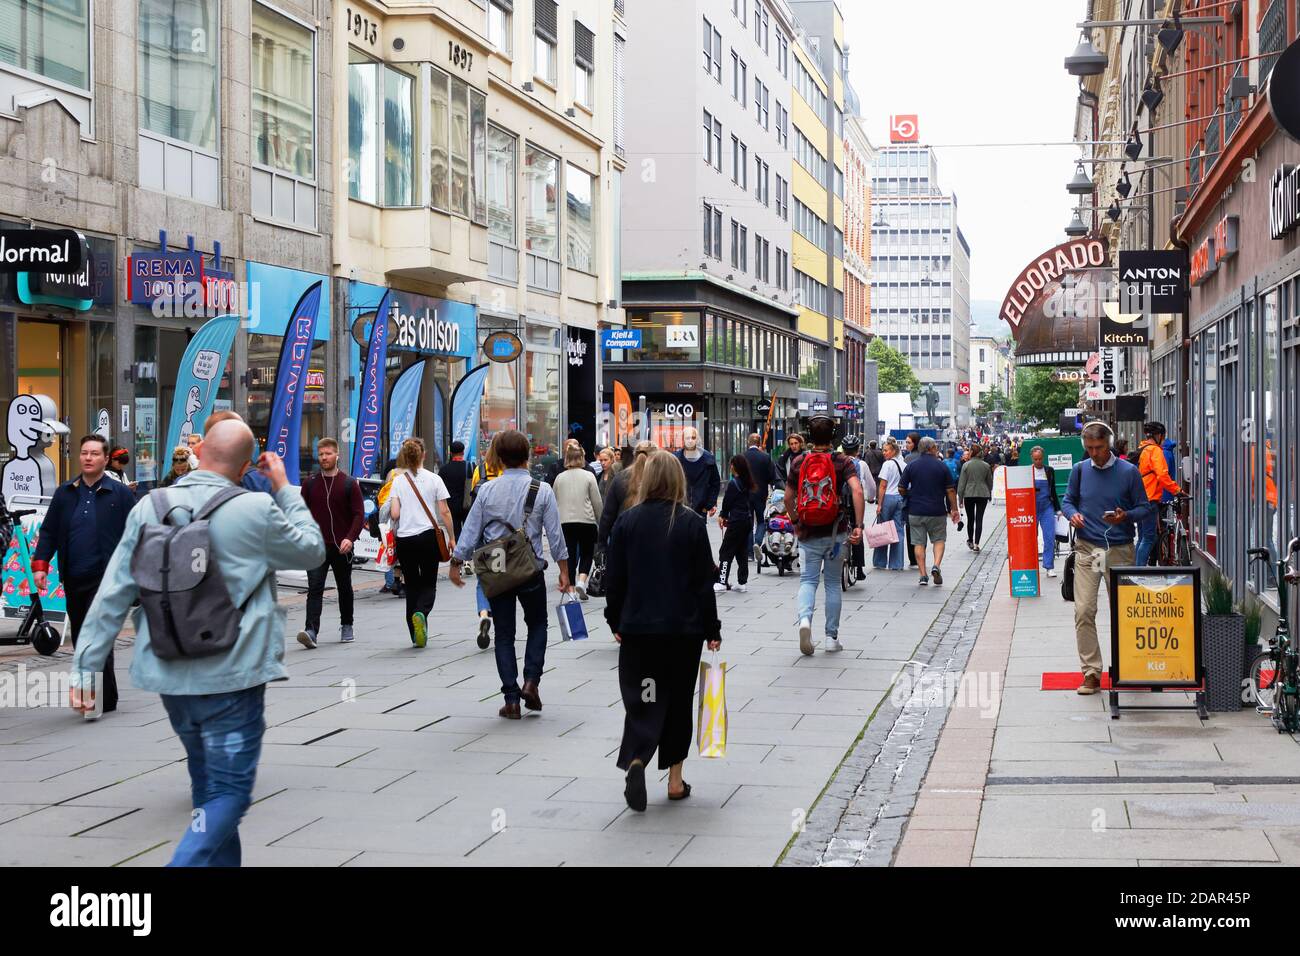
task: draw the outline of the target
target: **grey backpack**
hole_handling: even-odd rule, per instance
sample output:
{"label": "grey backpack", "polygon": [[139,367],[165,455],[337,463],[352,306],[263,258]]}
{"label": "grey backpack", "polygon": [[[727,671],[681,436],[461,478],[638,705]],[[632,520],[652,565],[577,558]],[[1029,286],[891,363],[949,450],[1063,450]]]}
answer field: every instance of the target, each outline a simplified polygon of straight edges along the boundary
{"label": "grey backpack", "polygon": [[170,504],[167,489],[156,489],[149,495],[159,522],[144,525],[130,566],[138,586],[140,603],[148,622],[153,653],[162,660],[192,659],[228,652],[239,638],[242,609],[234,605],[212,552],[209,525],[210,517],[221,505],[247,492],[241,487],[230,487],[216,493],[183,525],[170,524],[171,511],[184,506]]}

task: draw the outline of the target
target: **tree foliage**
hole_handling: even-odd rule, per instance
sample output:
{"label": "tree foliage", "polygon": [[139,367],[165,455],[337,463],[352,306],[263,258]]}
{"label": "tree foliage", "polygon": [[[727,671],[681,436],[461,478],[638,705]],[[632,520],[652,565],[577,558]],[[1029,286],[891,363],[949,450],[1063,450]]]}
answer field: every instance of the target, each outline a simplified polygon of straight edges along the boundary
{"label": "tree foliage", "polygon": [[1010,404],[1002,391],[998,386],[982,394],[975,413],[982,417],[990,417],[996,412],[1009,410]]}
{"label": "tree foliage", "polygon": [[921,395],[921,383],[906,358],[898,351],[889,346],[882,338],[876,336],[867,349],[867,357],[878,364],[878,391],[882,393],[907,392],[914,404]]}
{"label": "tree foliage", "polygon": [[1026,421],[1037,421],[1048,427],[1055,427],[1065,408],[1076,405],[1079,398],[1079,389],[1076,383],[1052,381],[1052,369],[1044,367],[1019,367],[1017,371],[1015,402],[1015,410]]}

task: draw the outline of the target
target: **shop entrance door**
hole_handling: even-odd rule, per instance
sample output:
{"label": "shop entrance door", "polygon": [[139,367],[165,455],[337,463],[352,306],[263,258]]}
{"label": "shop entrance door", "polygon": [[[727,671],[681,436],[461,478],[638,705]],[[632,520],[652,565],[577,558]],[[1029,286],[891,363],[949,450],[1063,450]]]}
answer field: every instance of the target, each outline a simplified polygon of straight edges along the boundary
{"label": "shop entrance door", "polygon": [[[19,319],[17,326],[17,343],[16,394],[47,395],[56,403],[60,419],[67,421],[70,402],[64,392],[64,357],[67,351],[61,323]],[[68,442],[57,437],[54,443],[44,453],[55,466],[58,481],[62,482],[68,474]],[[44,494],[53,494],[53,488],[45,488]]]}
{"label": "shop entrance door", "polygon": [[166,476],[171,467],[171,449],[162,447],[166,440],[180,363],[194,329],[165,329],[137,326],[135,334],[135,446],[132,450],[136,480],[144,487],[152,487]]}

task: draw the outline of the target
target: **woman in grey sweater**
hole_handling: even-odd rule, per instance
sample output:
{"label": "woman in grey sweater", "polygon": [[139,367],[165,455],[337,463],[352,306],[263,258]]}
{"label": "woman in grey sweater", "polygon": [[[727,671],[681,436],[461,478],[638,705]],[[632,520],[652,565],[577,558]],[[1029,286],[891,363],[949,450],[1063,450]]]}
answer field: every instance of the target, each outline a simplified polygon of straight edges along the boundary
{"label": "woman in grey sweater", "polygon": [[961,466],[956,495],[964,502],[969,548],[978,553],[982,536],[982,523],[985,510],[992,495],[993,479],[993,468],[983,459],[983,452],[978,444],[971,449],[971,458]]}
{"label": "woman in grey sweater", "polygon": [[602,498],[595,475],[586,467],[585,453],[581,446],[575,443],[566,447],[564,459],[565,470],[555,478],[554,487],[564,537],[569,554],[570,568],[576,572],[575,590],[582,600],[588,600],[587,582],[593,562],[598,524],[602,510]]}

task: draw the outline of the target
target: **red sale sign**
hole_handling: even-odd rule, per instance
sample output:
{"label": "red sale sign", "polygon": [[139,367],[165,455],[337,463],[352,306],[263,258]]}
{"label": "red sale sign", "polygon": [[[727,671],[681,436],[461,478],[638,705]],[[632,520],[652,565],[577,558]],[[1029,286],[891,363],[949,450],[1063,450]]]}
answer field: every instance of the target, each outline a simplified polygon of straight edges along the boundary
{"label": "red sale sign", "polygon": [[1039,597],[1038,532],[1032,466],[1011,466],[1004,468],[1006,479],[1006,511],[1011,597]]}

